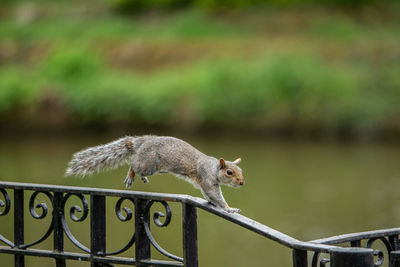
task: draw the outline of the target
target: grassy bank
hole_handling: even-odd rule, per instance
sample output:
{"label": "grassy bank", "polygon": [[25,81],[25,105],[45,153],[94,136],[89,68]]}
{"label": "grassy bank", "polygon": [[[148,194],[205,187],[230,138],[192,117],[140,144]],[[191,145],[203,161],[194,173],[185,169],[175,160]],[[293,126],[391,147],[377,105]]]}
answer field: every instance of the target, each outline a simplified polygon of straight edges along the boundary
{"label": "grassy bank", "polygon": [[9,4],[7,14],[0,20],[0,60],[0,119],[5,122],[58,126],[72,125],[103,124],[148,125],[197,129],[209,125],[225,128],[256,130],[287,130],[293,132],[306,132],[329,136],[349,135],[366,136],[396,135],[400,130],[400,35],[397,8],[364,9],[350,12],[342,10],[326,10],[322,8],[300,9],[267,9],[256,11],[227,12],[219,14],[195,10],[185,10],[169,14],[153,13],[132,17],[116,15],[105,6],[94,9],[82,4],[73,7],[62,2],[58,5],[24,4]]}

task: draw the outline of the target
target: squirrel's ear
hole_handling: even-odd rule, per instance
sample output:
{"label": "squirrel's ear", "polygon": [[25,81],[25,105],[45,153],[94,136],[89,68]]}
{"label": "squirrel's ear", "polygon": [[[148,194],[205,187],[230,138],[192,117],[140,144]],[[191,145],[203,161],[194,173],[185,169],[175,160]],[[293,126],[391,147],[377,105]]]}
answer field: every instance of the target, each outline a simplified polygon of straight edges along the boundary
{"label": "squirrel's ear", "polygon": [[241,161],[241,158],[239,158],[234,161],[233,162],[234,164],[239,165]]}
{"label": "squirrel's ear", "polygon": [[219,159],[220,165],[220,169],[224,169],[226,167],[225,162],[226,161],[222,158]]}

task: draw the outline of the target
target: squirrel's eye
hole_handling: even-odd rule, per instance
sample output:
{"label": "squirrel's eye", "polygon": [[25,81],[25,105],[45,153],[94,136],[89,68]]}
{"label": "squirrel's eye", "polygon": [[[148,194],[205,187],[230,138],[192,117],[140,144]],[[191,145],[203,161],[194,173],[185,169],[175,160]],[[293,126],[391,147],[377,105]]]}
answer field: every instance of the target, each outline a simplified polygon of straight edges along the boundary
{"label": "squirrel's eye", "polygon": [[234,174],[233,173],[231,170],[227,170],[227,174],[230,175]]}

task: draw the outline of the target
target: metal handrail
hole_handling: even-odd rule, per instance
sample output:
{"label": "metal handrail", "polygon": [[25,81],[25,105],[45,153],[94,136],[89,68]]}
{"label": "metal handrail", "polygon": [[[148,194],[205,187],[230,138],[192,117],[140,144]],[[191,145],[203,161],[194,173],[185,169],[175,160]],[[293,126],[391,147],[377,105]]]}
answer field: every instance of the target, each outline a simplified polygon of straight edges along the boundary
{"label": "metal handrail", "polygon": [[291,249],[301,249],[310,250],[318,252],[329,252],[334,246],[319,244],[314,244],[317,242],[311,242],[301,241],[287,235],[260,223],[240,214],[227,212],[210,204],[204,199],[183,194],[170,194],[146,192],[138,191],[92,188],[68,186],[47,185],[43,184],[4,182],[0,182],[0,188],[28,190],[45,191],[81,194],[92,194],[108,196],[123,197],[129,197],[167,201],[187,203],[203,210],[207,211],[252,231],[267,238],[277,242]]}
{"label": "metal handrail", "polygon": [[[400,249],[400,244],[399,240],[400,228],[380,230],[348,234],[308,241],[301,241],[240,214],[229,213],[210,204],[204,199],[183,194],[170,194],[108,189],[24,183],[6,182],[0,181],[0,192],[7,201],[11,201],[5,189],[14,189],[14,217],[17,213],[23,214],[23,190],[34,191],[30,200],[29,207],[32,216],[39,219],[45,217],[48,209],[44,203],[35,206],[41,208],[43,212],[40,216],[33,209],[33,205],[36,195],[43,193],[51,200],[53,207],[52,222],[47,232],[41,239],[27,245],[23,243],[23,236],[15,230],[15,244],[0,235],[0,240],[9,246],[0,246],[0,253],[11,253],[16,255],[16,266],[23,266],[23,255],[36,255],[55,258],[58,266],[65,266],[65,258],[93,261],[95,266],[104,266],[99,263],[117,263],[138,265],[173,266],[198,266],[197,259],[197,208],[211,213],[293,250],[293,267],[308,267],[307,252],[313,252],[312,266],[324,266],[327,262],[332,261],[332,266],[351,266],[356,261],[366,262],[363,266],[373,266],[373,255],[378,256],[378,263],[383,262],[383,253],[371,249],[373,243],[377,240],[381,240],[386,247],[389,254]],[[72,195],[79,197],[82,204],[82,208],[75,206],[70,209],[70,216],[73,221],[83,221],[88,213],[88,202],[83,195],[91,195],[90,214],[96,219],[91,225],[91,231],[105,234],[105,197],[119,197],[116,207],[117,217],[122,221],[129,221],[132,217],[132,213],[129,209],[123,208],[127,216],[122,215],[121,203],[126,200],[134,201],[135,211],[135,232],[128,244],[123,248],[115,252],[105,252],[105,236],[97,240],[91,240],[91,248],[84,247],[70,232],[65,220],[64,207],[67,200]],[[183,210],[182,219],[184,235],[183,241],[184,259],[169,253],[159,246],[152,235],[149,227],[150,219],[150,207],[154,202],[159,202],[164,205],[166,215],[159,212],[154,213],[154,223],[158,226],[168,226],[171,215],[171,211],[167,202],[177,202],[182,203]],[[60,248],[53,251],[29,249],[29,247],[41,242],[49,236],[54,231],[54,241]],[[62,234],[65,233],[75,245],[88,254],[65,252],[60,253],[63,248]],[[175,261],[161,261],[149,259],[150,251],[150,243],[160,252]],[[135,241],[136,258],[105,257],[119,254],[132,246]],[[0,199],[0,207],[5,207],[6,211],[0,212],[0,216],[8,212],[10,208],[10,203],[6,203]],[[14,218],[14,228],[23,226],[23,218]],[[318,260],[322,252],[330,255],[330,259]],[[84,211],[80,218],[76,217],[73,213],[80,209]],[[351,247],[341,247],[336,245],[350,242]],[[361,240],[367,240],[366,248],[361,248]],[[157,218],[161,216],[167,217],[162,224]],[[391,264],[390,267],[400,266],[400,253],[399,255],[399,265]],[[350,261],[347,255],[351,255]],[[374,266],[380,266],[376,262]]]}
{"label": "metal handrail", "polygon": [[327,244],[332,245],[339,244],[356,241],[360,239],[361,236],[364,239],[371,239],[378,238],[386,236],[391,236],[400,235],[400,228],[393,228],[389,229],[384,229],[380,230],[368,231],[354,233],[338,235],[326,238],[319,239],[308,241],[310,242],[320,244]]}

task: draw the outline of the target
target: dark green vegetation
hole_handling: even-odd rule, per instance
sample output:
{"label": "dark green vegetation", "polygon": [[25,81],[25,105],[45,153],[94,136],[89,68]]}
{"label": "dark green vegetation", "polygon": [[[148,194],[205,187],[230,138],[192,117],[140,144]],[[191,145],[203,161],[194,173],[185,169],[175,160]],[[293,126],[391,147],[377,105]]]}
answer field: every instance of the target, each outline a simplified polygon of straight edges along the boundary
{"label": "dark green vegetation", "polygon": [[385,0],[381,1],[375,0],[111,0],[112,6],[118,10],[125,13],[132,12],[140,12],[144,10],[158,9],[169,10],[180,8],[194,7],[199,8],[204,8],[212,10],[219,9],[245,8],[254,7],[262,7],[266,5],[283,6],[296,6],[312,4],[320,4],[334,6],[342,6],[353,7],[369,5],[375,3],[390,2],[393,0]]}
{"label": "dark green vegetation", "polygon": [[156,11],[133,15],[122,15],[114,12],[109,2],[98,2],[94,5],[76,2],[43,2],[33,3],[22,2],[2,4],[0,21],[0,120],[4,124],[45,127],[79,127],[85,125],[122,126],[143,125],[172,128],[199,129],[204,126],[233,129],[266,130],[304,135],[339,136],[395,137],[400,131],[400,7],[391,3],[379,7],[368,6],[351,9],[301,8],[264,8],[257,10],[206,11],[199,9],[183,9],[169,13]]}

